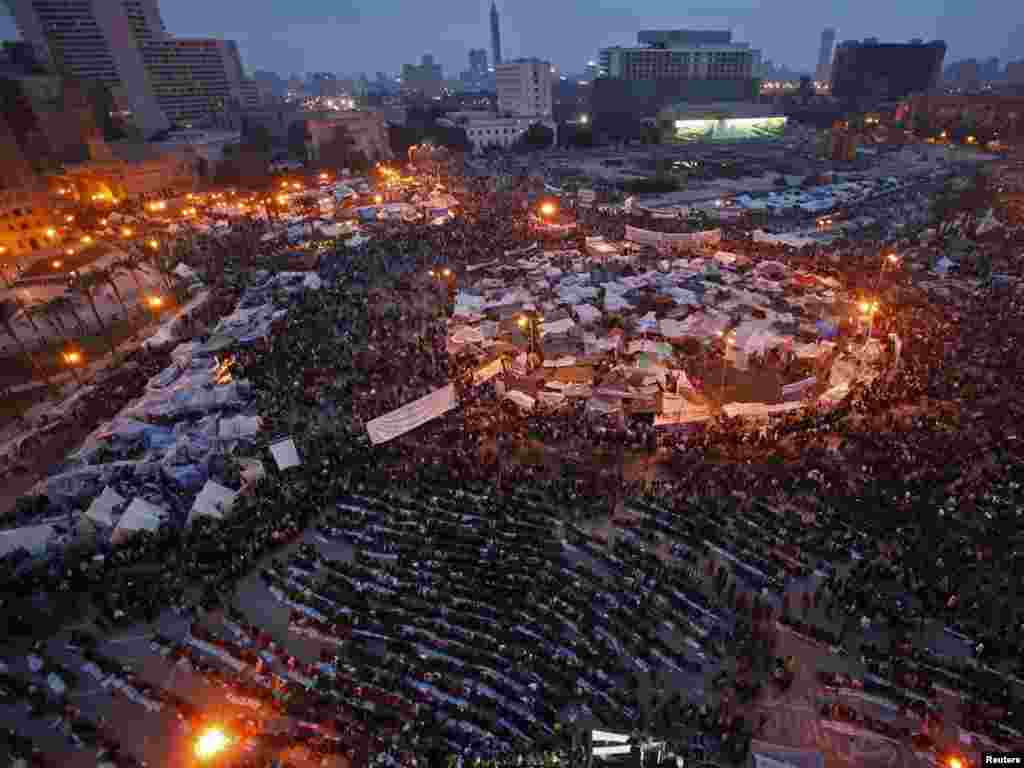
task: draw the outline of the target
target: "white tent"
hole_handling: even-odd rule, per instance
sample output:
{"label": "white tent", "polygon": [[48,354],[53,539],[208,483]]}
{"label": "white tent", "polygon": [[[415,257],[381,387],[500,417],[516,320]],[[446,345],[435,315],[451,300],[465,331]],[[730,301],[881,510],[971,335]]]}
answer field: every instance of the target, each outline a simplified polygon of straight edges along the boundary
{"label": "white tent", "polygon": [[113,543],[120,543],[139,531],[156,531],[166,516],[165,510],[137,496],[131,502],[115,528],[112,538]]}
{"label": "white tent", "polygon": [[114,510],[124,504],[127,500],[107,485],[100,495],[95,498],[86,512],[85,517],[96,523],[110,527],[114,527],[113,514]]}
{"label": "white tent", "polygon": [[525,393],[518,390],[512,390],[507,393],[506,397],[524,410],[532,410],[536,404],[536,400]]}
{"label": "white tent", "polygon": [[298,453],[297,448],[292,438],[287,438],[274,443],[268,447],[280,470],[284,470],[292,467],[301,465],[301,460]]}
{"label": "white tent", "polygon": [[31,554],[36,555],[43,553],[48,543],[54,536],[54,528],[50,525],[35,525],[6,530],[0,530],[0,557],[4,557],[20,549],[24,549]]}
{"label": "white tent", "polygon": [[222,419],[219,424],[219,437],[223,440],[234,440],[252,436],[258,432],[261,426],[261,420],[259,416],[247,416],[239,414],[234,417]]}
{"label": "white tent", "polygon": [[230,510],[233,505],[238,494],[230,489],[212,480],[208,480],[194,501],[187,523],[191,524],[198,516],[209,516],[221,520]]}

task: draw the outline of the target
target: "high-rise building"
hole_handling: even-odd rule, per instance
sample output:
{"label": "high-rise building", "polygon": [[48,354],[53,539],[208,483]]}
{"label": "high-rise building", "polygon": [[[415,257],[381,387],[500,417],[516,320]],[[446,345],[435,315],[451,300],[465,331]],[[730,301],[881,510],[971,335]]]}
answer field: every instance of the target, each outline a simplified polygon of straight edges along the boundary
{"label": "high-rise building", "polygon": [[744,43],[734,42],[730,31],[698,30],[658,30],[638,33],[638,47],[614,47],[601,49],[599,55],[600,76],[594,81],[591,99],[591,118],[595,130],[622,137],[642,135],[644,118],[655,119],[664,108],[686,102],[701,104],[740,101],[757,101],[760,89],[761,52]]}
{"label": "high-rise building", "polygon": [[441,66],[435,63],[432,54],[423,54],[420,65],[413,65],[407,64],[403,66],[402,79],[402,88],[407,91],[418,93],[428,98],[433,98],[440,95],[443,82],[443,75]]}
{"label": "high-rise building", "polygon": [[481,77],[487,74],[488,61],[486,49],[471,49],[469,52],[469,70],[473,75]]}
{"label": "high-rise building", "polygon": [[1011,85],[1024,85],[1024,60],[1006,63],[1006,76],[1007,82]]}
{"label": "high-rise building", "polygon": [[502,63],[502,59],[499,15],[494,0],[492,0],[490,12],[491,39],[492,51],[492,60],[495,68]]}
{"label": "high-rise building", "polygon": [[749,79],[757,76],[760,66],[760,51],[751,49],[749,44],[732,42],[730,31],[669,30],[665,31],[646,31],[638,33],[638,41],[643,47],[613,47],[601,49],[599,60],[601,77],[635,81],[642,80],[675,79],[689,80],[712,79]]}
{"label": "high-rise building", "polygon": [[229,112],[240,107],[257,106],[253,101],[253,92],[244,86],[245,79],[237,46],[234,41],[203,38],[182,38],[168,37],[159,41],[153,41],[142,48],[144,62],[149,75],[150,85],[160,107],[172,125],[183,127],[192,127],[209,121],[222,124],[227,122]]}
{"label": "high-rise building", "polygon": [[[205,120],[218,109],[221,101],[242,101],[240,82],[244,77],[234,42],[203,39],[175,39],[166,32],[156,0],[6,0],[24,40],[32,46],[41,61],[49,62],[57,73],[84,80],[98,80],[110,89],[123,115],[127,115],[146,139],[166,129],[182,114],[194,115],[189,120]],[[198,90],[214,110],[203,115],[195,111],[197,102],[191,93]],[[174,88],[186,88],[190,93],[176,94]],[[171,114],[165,113],[164,105],[170,105]]]}
{"label": "high-rise building", "polygon": [[857,109],[870,108],[882,102],[899,101],[914,93],[928,91],[936,85],[942,71],[942,65],[947,46],[943,41],[900,43],[880,43],[874,38],[863,42],[847,41],[836,47],[832,67],[832,95],[846,105]]}
{"label": "high-rise building", "polygon": [[836,36],[836,32],[834,28],[825,28],[822,32],[820,41],[820,45],[816,73],[816,80],[821,83],[829,82],[831,77],[831,68],[834,44]]}
{"label": "high-rise building", "polygon": [[517,60],[500,64],[495,67],[495,75],[499,113],[518,116],[550,117],[552,113],[552,64],[535,58]]}

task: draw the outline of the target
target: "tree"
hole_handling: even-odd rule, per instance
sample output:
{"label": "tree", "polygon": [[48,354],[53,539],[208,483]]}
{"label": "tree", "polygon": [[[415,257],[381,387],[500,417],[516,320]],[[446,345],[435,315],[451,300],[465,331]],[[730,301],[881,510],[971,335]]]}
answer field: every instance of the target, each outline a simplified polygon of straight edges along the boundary
{"label": "tree", "polygon": [[554,140],[554,131],[549,127],[541,123],[533,123],[528,128],[520,137],[516,143],[518,148],[526,151],[539,150],[545,149],[551,146]]}
{"label": "tree", "polygon": [[77,273],[70,286],[72,291],[86,300],[91,308],[99,329],[106,336],[112,355],[116,350],[112,336],[109,331],[108,327],[104,324],[95,302],[95,297],[99,290],[106,282],[106,278],[96,271]]}
{"label": "tree", "polygon": [[301,120],[290,124],[288,131],[288,142],[289,154],[304,163],[308,161],[307,142],[311,137],[308,132],[306,122]]}
{"label": "tree", "polygon": [[21,310],[19,306],[12,300],[2,300],[0,303],[0,325],[11,339],[14,340],[23,355],[29,363],[30,369],[35,370],[35,363],[27,347],[23,341],[18,335],[14,328],[14,319]]}
{"label": "tree", "polygon": [[320,146],[317,160],[322,167],[339,168],[351,167],[351,157],[356,145],[354,138],[345,126],[340,125],[335,128],[330,140]]}
{"label": "tree", "polygon": [[128,307],[124,301],[116,282],[117,271],[107,267],[95,269],[92,272],[97,275],[97,278],[106,282],[112,289],[127,318],[130,314]]}

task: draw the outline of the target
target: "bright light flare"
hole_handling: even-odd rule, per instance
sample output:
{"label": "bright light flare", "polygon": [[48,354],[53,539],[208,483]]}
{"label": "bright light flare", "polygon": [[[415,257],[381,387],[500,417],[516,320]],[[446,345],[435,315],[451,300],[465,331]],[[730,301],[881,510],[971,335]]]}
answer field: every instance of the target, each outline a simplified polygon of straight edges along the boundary
{"label": "bright light flare", "polygon": [[53,260],[51,263],[52,268],[55,269],[60,269],[64,263],[60,260]]}
{"label": "bright light flare", "polygon": [[452,273],[450,269],[446,268],[445,267],[442,274],[446,277],[450,277]]}
{"label": "bright light flare", "polygon": [[550,217],[556,214],[557,209],[554,203],[546,202],[541,205],[540,210],[541,214],[546,217]]}
{"label": "bright light flare", "polygon": [[153,309],[158,309],[162,307],[164,303],[163,297],[158,296],[152,296],[147,299],[148,306]]}
{"label": "bright light flare", "polygon": [[966,768],[964,761],[960,758],[955,756],[949,758],[947,762],[949,768]]}
{"label": "bright light flare", "polygon": [[383,203],[383,196],[378,194],[374,197],[375,203],[379,204]]}
{"label": "bright light flare", "polygon": [[76,365],[80,363],[82,359],[82,354],[76,351],[72,351],[64,354],[64,359],[67,364],[72,365]]}
{"label": "bright light flare", "polygon": [[899,256],[895,254],[889,254],[887,257],[888,261],[894,264],[899,262]]}
{"label": "bright light flare", "polygon": [[123,237],[131,237],[133,234],[133,230],[128,227],[124,227],[121,232]]}
{"label": "bright light flare", "polygon": [[159,248],[159,242],[155,239],[150,239],[147,244],[151,249],[155,250]]}
{"label": "bright light flare", "polygon": [[230,741],[226,733],[218,727],[214,726],[209,728],[202,733],[197,740],[195,745],[194,752],[196,757],[201,760],[208,760],[216,756],[229,747]]}
{"label": "bright light flare", "polygon": [[517,322],[520,328],[524,328],[529,324],[529,320],[524,316],[518,318]]}
{"label": "bright light flare", "polygon": [[46,229],[45,233],[48,238],[52,239],[56,237],[57,233],[54,228],[51,227]]}

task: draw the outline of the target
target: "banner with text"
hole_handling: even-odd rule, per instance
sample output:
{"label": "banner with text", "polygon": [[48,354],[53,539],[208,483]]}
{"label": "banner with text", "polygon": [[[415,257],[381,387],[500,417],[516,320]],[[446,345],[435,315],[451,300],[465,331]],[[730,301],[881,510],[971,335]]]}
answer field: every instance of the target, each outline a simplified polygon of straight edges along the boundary
{"label": "banner with text", "polygon": [[454,385],[450,384],[367,423],[367,430],[372,444],[376,445],[389,441],[453,410],[458,404]]}

